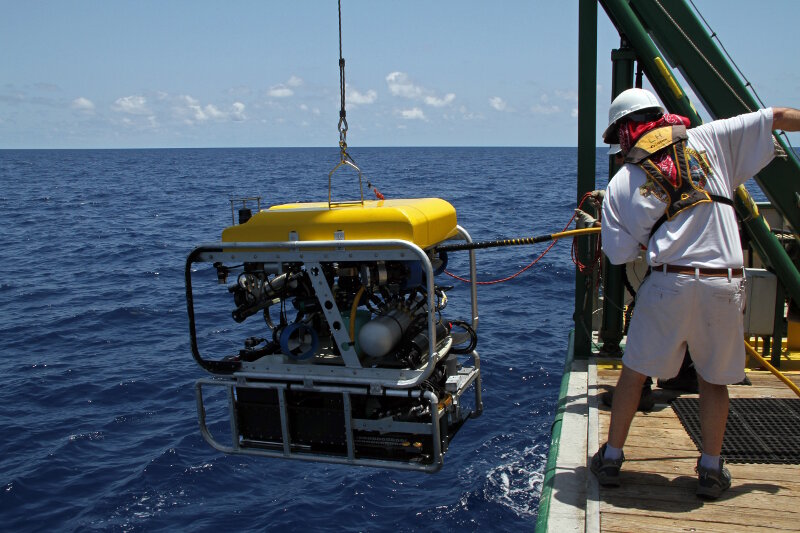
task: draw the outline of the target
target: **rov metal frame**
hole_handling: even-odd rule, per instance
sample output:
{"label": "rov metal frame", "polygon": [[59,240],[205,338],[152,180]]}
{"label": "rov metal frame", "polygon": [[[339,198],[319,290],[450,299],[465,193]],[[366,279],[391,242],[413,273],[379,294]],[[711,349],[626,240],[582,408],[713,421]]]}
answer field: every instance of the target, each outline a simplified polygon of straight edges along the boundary
{"label": "rov metal frame", "polygon": [[[460,364],[451,352],[452,338],[436,339],[434,290],[427,291],[428,352],[426,361],[419,368],[396,369],[363,367],[344,327],[344,322],[322,273],[321,264],[333,262],[364,262],[380,260],[420,261],[428,287],[434,287],[434,272],[428,253],[413,243],[396,239],[354,240],[220,243],[200,246],[189,255],[186,264],[186,285],[192,352],[198,364],[216,377],[197,380],[195,387],[199,426],[204,439],[220,452],[433,472],[442,468],[444,453],[450,438],[466,419],[478,417],[482,412],[480,358],[476,351],[470,352],[471,363]],[[340,353],[342,364],[317,364],[305,362],[288,362],[281,356],[265,356],[253,362],[207,360],[202,357],[198,346],[191,281],[192,265],[204,262],[257,262],[272,266],[277,274],[282,263],[303,263],[311,279],[314,291]],[[323,453],[292,441],[291,414],[287,394],[290,390],[341,398],[345,427],[346,453]],[[242,435],[237,423],[239,406],[238,391],[245,389],[267,389],[277,394],[281,433],[280,441],[256,442]],[[359,396],[406,398],[411,402],[427,402],[430,419],[425,422],[400,421],[389,417],[378,420],[354,417],[351,400]],[[362,431],[407,436],[410,441],[428,439],[432,452],[428,457],[410,456],[405,460],[370,457],[360,453],[355,433]],[[219,387],[226,389],[231,436],[231,445],[218,441],[207,427],[204,388]],[[447,365],[453,362],[448,373],[445,399],[423,386],[438,364]],[[475,255],[469,251],[472,327],[477,331],[478,321]],[[462,409],[461,397],[470,386],[474,387],[474,407],[467,412]],[[472,242],[469,234],[458,225],[456,238]]]}

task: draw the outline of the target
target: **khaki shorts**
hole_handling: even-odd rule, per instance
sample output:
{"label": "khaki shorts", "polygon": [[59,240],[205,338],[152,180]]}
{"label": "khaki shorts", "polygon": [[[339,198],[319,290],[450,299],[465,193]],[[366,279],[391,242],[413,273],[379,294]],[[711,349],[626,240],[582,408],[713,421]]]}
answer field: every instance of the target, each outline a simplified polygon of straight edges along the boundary
{"label": "khaki shorts", "polygon": [[699,375],[707,382],[717,384],[731,384],[744,380],[745,354],[743,340],[744,278],[704,277],[653,271],[642,284],[638,292],[628,335],[623,362],[626,366],[644,375],[659,378],[670,378],[678,374],[687,347]]}

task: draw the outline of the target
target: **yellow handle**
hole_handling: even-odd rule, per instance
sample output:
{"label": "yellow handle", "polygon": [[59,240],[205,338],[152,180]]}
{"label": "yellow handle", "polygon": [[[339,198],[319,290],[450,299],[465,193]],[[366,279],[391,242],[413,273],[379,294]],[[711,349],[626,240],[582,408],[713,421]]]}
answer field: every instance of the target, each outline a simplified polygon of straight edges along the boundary
{"label": "yellow handle", "polygon": [[760,364],[764,366],[772,372],[777,377],[787,385],[793,392],[800,397],[800,389],[790,380],[758,353],[750,344],[745,341],[744,344],[749,355],[754,357],[758,360]]}
{"label": "yellow handle", "polygon": [[562,238],[571,237],[582,235],[599,233],[601,231],[601,227],[588,227],[590,228],[575,229],[551,234],[550,237],[553,240],[557,240]]}

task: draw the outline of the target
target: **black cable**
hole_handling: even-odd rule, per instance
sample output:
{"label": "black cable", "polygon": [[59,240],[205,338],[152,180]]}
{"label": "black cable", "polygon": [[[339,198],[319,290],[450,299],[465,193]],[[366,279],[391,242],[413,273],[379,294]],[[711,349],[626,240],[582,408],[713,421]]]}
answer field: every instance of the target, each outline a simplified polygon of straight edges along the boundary
{"label": "black cable", "polygon": [[451,329],[451,336],[452,334],[452,325],[458,326],[465,330],[470,335],[470,343],[465,347],[452,346],[450,352],[457,354],[469,354],[477,347],[477,335],[475,331],[471,326],[471,325],[463,321],[457,320],[450,321]]}
{"label": "black cable", "polygon": [[469,250],[496,247],[528,245],[552,240],[552,234],[533,237],[512,239],[504,239],[492,241],[487,241],[448,245],[436,246],[436,252],[448,251]]}

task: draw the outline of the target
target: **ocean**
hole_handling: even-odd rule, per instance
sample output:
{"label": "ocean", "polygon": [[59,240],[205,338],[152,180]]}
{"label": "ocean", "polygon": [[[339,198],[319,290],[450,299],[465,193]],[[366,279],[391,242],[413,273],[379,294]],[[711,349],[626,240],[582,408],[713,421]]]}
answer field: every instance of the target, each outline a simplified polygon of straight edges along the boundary
{"label": "ocean", "polygon": [[[191,356],[183,274],[186,256],[197,244],[218,242],[222,229],[231,224],[230,198],[261,195],[264,206],[287,202],[327,200],[327,174],[340,159],[337,148],[253,149],[46,150],[0,150],[1,228],[0,332],[2,339],[0,406],[0,528],[9,531],[73,530],[146,531],[297,531],[530,530],[534,527],[573,310],[574,272],[569,241],[560,242],[534,266],[509,282],[479,286],[478,352],[481,356],[484,414],[465,424],[448,448],[443,469],[433,474],[220,454],[205,443],[199,432],[193,386],[196,379],[207,376]],[[477,240],[533,236],[561,231],[572,217],[576,196],[576,148],[361,148],[349,149],[367,179],[388,198],[440,197],[454,205],[459,223]],[[488,281],[509,276],[532,262],[548,245],[478,250],[478,280]],[[441,274],[437,283],[454,286],[447,311],[469,317],[467,286]],[[357,174],[345,168],[334,174],[334,200],[356,196]],[[452,252],[449,271],[467,277],[466,252]],[[608,157],[597,149],[598,185],[604,185]]]}

